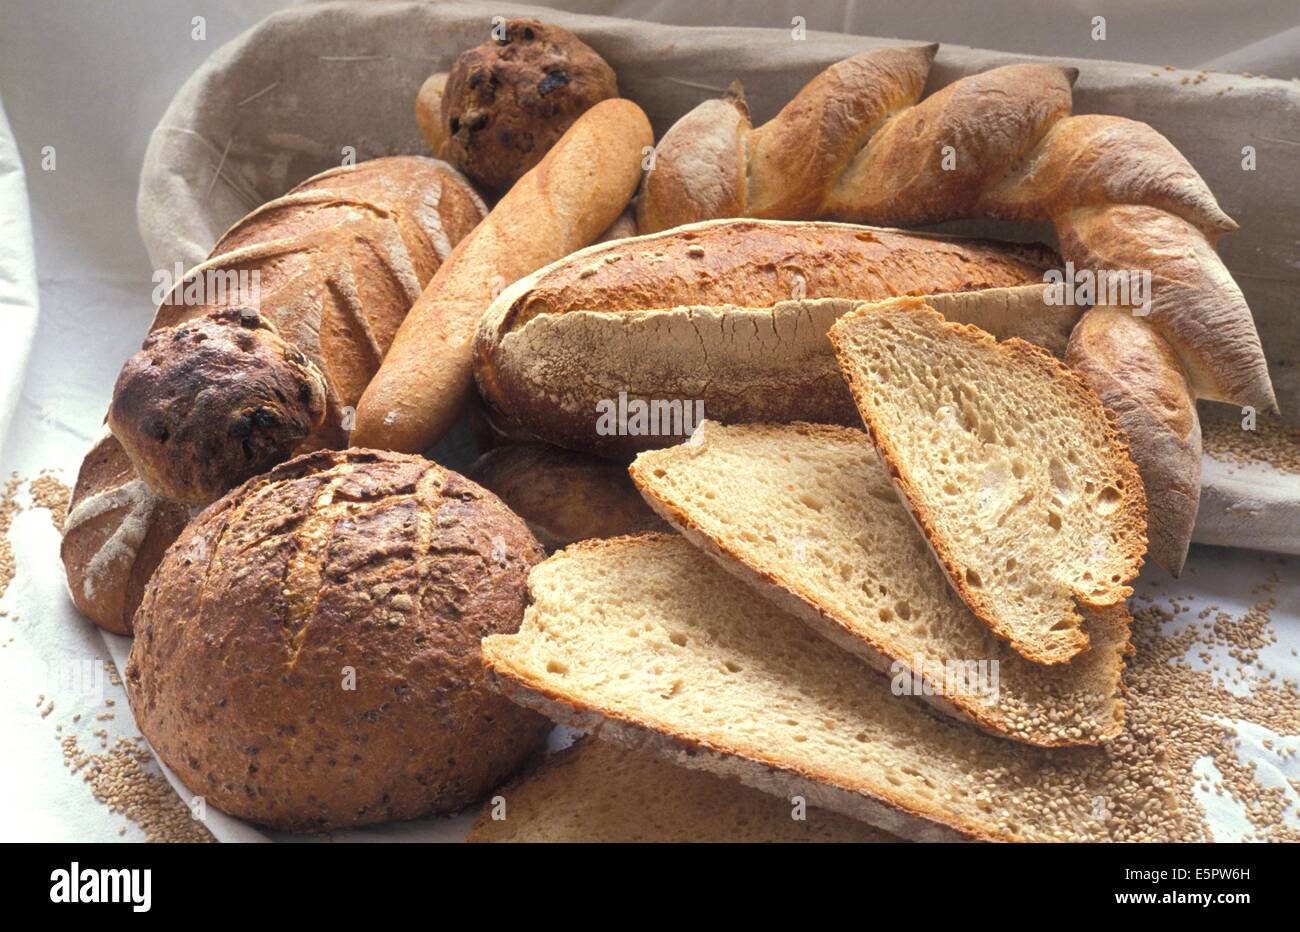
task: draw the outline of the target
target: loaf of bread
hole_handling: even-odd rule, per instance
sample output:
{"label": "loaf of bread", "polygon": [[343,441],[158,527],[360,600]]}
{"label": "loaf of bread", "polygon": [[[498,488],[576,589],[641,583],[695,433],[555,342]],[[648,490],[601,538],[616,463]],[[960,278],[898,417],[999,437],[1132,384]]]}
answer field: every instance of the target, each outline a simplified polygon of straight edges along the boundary
{"label": "loaf of bread", "polygon": [[202,512],[171,547],[154,574],[138,612],[125,685],[137,723],[162,761],[195,793],[223,812],[283,830],[319,830],[454,811],[482,797],[533,751],[549,727],[545,720],[486,690],[478,645],[484,635],[514,631],[522,619],[527,571],[543,553],[521,520],[484,489],[419,457],[360,450],[307,454],[251,480]]}
{"label": "loaf of bread", "polygon": [[[286,341],[295,346],[325,377],[326,407],[325,416],[298,446],[303,451],[344,445],[360,393],[383,357],[395,331],[422,287],[461,238],[483,217],[487,209],[469,184],[449,165],[424,157],[391,157],[324,172],[249,214],[224,235],[208,260],[186,274],[157,309],[153,329],[169,328],[228,307],[252,304]],[[111,507],[84,529],[71,530],[62,552],[73,595],[89,584],[97,592],[129,593],[125,600],[79,597],[77,604],[95,623],[125,634],[143,585],[162,551],[179,530],[183,507]],[[100,475],[106,450],[112,450],[114,488],[144,488],[117,441],[99,441],[82,464],[83,475]],[[123,541],[143,540],[137,558],[135,545],[123,546]],[[87,482],[87,495],[98,493],[97,482]],[[170,468],[164,457],[159,471]]]}
{"label": "loaf of bread", "polygon": [[657,512],[725,569],[830,640],[890,676],[925,688],[908,689],[942,712],[1002,736],[1041,746],[1099,744],[1117,736],[1124,725],[1120,678],[1129,641],[1127,612],[1122,605],[1088,614],[1083,626],[1091,648],[1067,665],[1048,667],[1022,658],[974,616],[950,586],[864,433],[850,428],[809,424],[725,426],[705,421],[690,442],[641,454],[630,467],[633,479]]}
{"label": "loaf of bread", "polygon": [[600,738],[659,753],[675,764],[724,776],[787,799],[793,794],[910,840],[1102,840],[1122,837],[1134,825],[1158,827],[1177,805],[1167,776],[1136,782],[1130,769],[1109,759],[1101,748],[1040,749],[1004,740],[931,714],[913,697],[896,695],[889,680],[762,598],[679,537],[646,535],[574,545],[531,570],[528,605],[519,633],[485,638],[482,654],[495,684],[519,701],[571,726],[598,730]]}
{"label": "loaf of bread", "polygon": [[980,620],[1024,657],[1041,664],[1066,664],[1090,645],[1077,604],[1099,608],[1117,605],[1130,595],[1146,549],[1146,502],[1138,473],[1110,413],[1076,373],[1041,349],[1014,338],[1000,343],[978,327],[948,322],[920,298],[901,298],[864,306],[834,323],[829,335],[861,416],[896,485],[956,591]]}
{"label": "loaf of bread", "polygon": [[303,451],[344,446],[361,393],[383,360],[398,328],[425,285],[460,242],[487,213],[483,202],[465,179],[449,164],[421,157],[399,156],[372,160],[319,174],[239,220],[218,242],[207,260],[190,271],[159,308],[152,328],[170,327],[228,305],[251,305],[325,374],[329,399],[323,424],[300,445]]}
{"label": "loaf of bread", "polygon": [[[856,425],[860,422],[825,334],[834,320],[857,302],[894,296],[1011,287],[1041,282],[1056,257],[1044,247],[1008,245],[839,224],[741,220],[716,222],[595,246],[561,260],[517,283],[493,303],[474,338],[475,373],[483,398],[497,411],[548,442],[616,458],[675,443],[704,417],[726,422],[800,420]],[[997,319],[988,323],[1007,334],[1050,340],[1060,347],[1077,309],[1045,307],[1040,299],[1021,299],[996,307]],[[637,423],[634,410],[640,405],[663,424]]]}
{"label": "loaf of bread", "polygon": [[587,737],[550,757],[521,777],[495,792],[468,833],[467,843],[545,842],[576,843],[703,843],[816,842],[862,843],[895,842],[899,839],[841,815],[783,800],[708,773],[673,766],[654,754]]}
{"label": "loaf of bread", "polygon": [[131,635],[133,618],[141,600],[147,583],[163,554],[190,520],[188,507],[158,497],[140,478],[119,442],[106,429],[93,445],[80,466],[63,532],[60,554],[65,570],[69,591],[77,608],[94,623],[115,634]]}
{"label": "loaf of bread", "polygon": [[[1171,351],[1156,350],[1155,358],[1172,370],[1127,385],[1135,369],[1098,358],[1081,371],[1117,403],[1121,425],[1132,438],[1141,473],[1176,511],[1154,528],[1153,555],[1175,573],[1185,558],[1200,485],[1187,497],[1186,451],[1198,435],[1184,420],[1195,398],[1168,398],[1186,385],[1199,397],[1274,411],[1276,401],[1250,310],[1214,248],[1220,234],[1237,229],[1192,167],[1169,142],[1147,124],[1105,115],[1071,116],[1074,70],[1046,64],[1017,64],[966,77],[920,101],[936,46],[876,50],[838,62],[810,82],[773,120],[753,129],[741,92],[703,104],[677,122],[660,141],[637,203],[642,233],[722,216],[804,219],[822,218],[907,226],[970,217],[1053,222],[1063,258],[1082,271],[1150,276],[1149,305],[1131,309]],[[1172,404],[1173,420],[1139,401],[1153,381],[1161,386],[1162,404]],[[1088,356],[1096,339],[1071,353],[1076,361]]]}
{"label": "loaf of bread", "polygon": [[[502,194],[539,162],[572,124],[596,103],[619,96],[615,74],[602,57],[569,30],[532,19],[506,19],[488,41],[459,55],[439,96],[439,132],[424,132],[431,145],[440,134],[443,143],[433,154],[450,160],[487,193]],[[423,95],[427,108],[433,92],[430,87]]]}
{"label": "loaf of bread", "polygon": [[642,110],[628,100],[610,99],[595,105],[577,120],[537,166],[520,179],[434,276],[402,325],[382,365],[358,405],[352,444],[411,452],[426,451],[456,422],[472,389],[471,342],[483,312],[504,287],[535,270],[596,240],[625,209],[639,181],[642,152],[653,141],[649,123]]}
{"label": "loaf of bread", "polygon": [[491,491],[524,520],[548,552],[585,539],[614,537],[644,531],[666,529],[663,523],[646,504],[621,464],[537,442],[507,444],[488,451],[467,471],[467,476]]}
{"label": "loaf of bread", "polygon": [[255,309],[230,307],[169,327],[153,330],[141,350],[128,360],[118,377],[108,416],[108,425],[148,487],[164,498],[190,505],[206,505],[245,480],[290,457],[307,436],[317,429],[325,417],[326,389],[323,373],[295,346],[285,342]]}

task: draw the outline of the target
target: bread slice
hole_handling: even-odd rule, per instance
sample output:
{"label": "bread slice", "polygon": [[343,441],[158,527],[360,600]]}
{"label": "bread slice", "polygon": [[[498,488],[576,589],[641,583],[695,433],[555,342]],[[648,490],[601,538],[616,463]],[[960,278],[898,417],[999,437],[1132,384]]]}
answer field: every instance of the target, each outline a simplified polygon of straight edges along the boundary
{"label": "bread slice", "polygon": [[1086,649],[1089,641],[1076,605],[1111,606],[1129,597],[1146,548],[1144,491],[1124,438],[1098,397],[1071,370],[1043,350],[1014,338],[1000,343],[977,327],[951,323],[916,297],[868,304],[833,325],[830,336],[857,406],[902,495],[952,583],[975,614],[1022,655],[1041,664],[1064,664]]}
{"label": "bread slice", "polygon": [[1086,612],[1090,648],[1067,665],[1048,668],[1022,658],[979,621],[952,590],[898,497],[866,434],[849,428],[809,424],[725,426],[706,421],[686,444],[641,454],[630,468],[632,478],[654,510],[727,569],[841,647],[859,655],[883,672],[923,678],[934,690],[922,696],[943,711],[1015,739],[1046,746],[1093,744],[1116,736],[1123,727],[1121,677],[1128,640],[1128,613],[1123,605]]}
{"label": "bread slice", "polygon": [[649,752],[587,737],[552,756],[493,795],[504,799],[503,819],[494,820],[495,802],[489,799],[465,840],[471,842],[897,842],[901,839],[828,810],[798,806],[801,818],[795,819],[796,804],[705,772],[678,767]]}
{"label": "bread slice", "polygon": [[1119,839],[1152,832],[1176,804],[1167,777],[1140,782],[1099,748],[1042,749],[1004,740],[930,714],[910,697],[894,695],[889,678],[871,674],[858,659],[836,647],[732,577],[679,536],[647,535],[575,544],[531,570],[529,582],[531,601],[518,634],[485,637],[481,646],[490,681],[514,699],[568,725],[596,731],[600,738],[654,751],[682,766],[707,770],[787,798],[794,795],[912,840]]}

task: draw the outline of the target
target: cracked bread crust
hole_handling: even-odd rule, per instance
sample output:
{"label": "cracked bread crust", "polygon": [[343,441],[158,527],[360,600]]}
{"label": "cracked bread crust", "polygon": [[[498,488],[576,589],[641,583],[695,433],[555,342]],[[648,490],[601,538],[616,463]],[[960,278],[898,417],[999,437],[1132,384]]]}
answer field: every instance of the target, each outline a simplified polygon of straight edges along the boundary
{"label": "cracked bread crust", "polygon": [[799,420],[857,425],[859,419],[825,334],[834,319],[857,303],[901,295],[972,291],[1040,283],[1057,258],[1046,249],[834,223],[722,220],[591,247],[561,260],[509,287],[486,312],[474,339],[475,374],[483,396],[496,410],[542,439],[569,448],[620,459],[681,440],[678,434],[603,431],[598,403],[619,399],[683,407],[701,402],[705,416],[725,423]]}
{"label": "cracked bread crust", "polygon": [[284,830],[323,830],[453,811],[473,802],[517,767],[549,729],[547,722],[486,689],[478,645],[482,636],[516,630],[523,615],[526,574],[543,553],[523,523],[485,489],[420,457],[365,450],[310,453],[251,480],[201,513],[165,555],[144,596],[126,678],[130,702],[140,728],[160,757],[193,792],[226,813]]}

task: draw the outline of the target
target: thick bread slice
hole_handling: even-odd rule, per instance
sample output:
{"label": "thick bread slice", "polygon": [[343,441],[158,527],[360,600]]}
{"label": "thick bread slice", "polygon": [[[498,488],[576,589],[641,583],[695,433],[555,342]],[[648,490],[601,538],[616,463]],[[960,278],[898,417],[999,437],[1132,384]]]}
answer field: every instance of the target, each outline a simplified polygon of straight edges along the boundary
{"label": "thick bread slice", "polygon": [[532,569],[529,582],[531,601],[518,634],[484,638],[481,651],[493,682],[516,700],[570,725],[596,731],[600,737],[656,751],[681,766],[709,770],[781,796],[802,795],[808,804],[830,808],[908,839],[1116,839],[1148,834],[1176,812],[1169,779],[1138,782],[1101,748],[1042,749],[1002,740],[932,715],[911,697],[893,695],[889,679],[869,674],[860,661],[830,643],[726,573],[679,536],[644,535],[576,544]]}
{"label": "thick bread slice", "polygon": [[1144,491],[1123,435],[1095,393],[1069,368],[1040,349],[1018,339],[998,341],[977,327],[950,323],[920,299],[901,298],[865,306],[832,326],[831,340],[870,435],[886,461],[898,488],[955,588],[978,617],[1026,658],[1045,664],[1065,663],[1089,646],[1076,604],[1114,606],[1132,593],[1126,583],[1137,575],[1146,548]]}
{"label": "thick bread slice", "polygon": [[467,836],[466,842],[604,842],[627,843],[666,842],[896,842],[900,839],[834,812],[811,807],[803,809],[801,819],[794,818],[795,804],[708,773],[674,766],[652,753],[586,737],[494,793],[504,800],[504,818],[494,820],[495,803],[489,799]]}
{"label": "thick bread slice", "polygon": [[726,426],[706,421],[686,444],[641,454],[630,468],[632,479],[655,510],[723,567],[834,642],[894,676],[923,677],[935,691],[923,696],[940,710],[1015,739],[1044,746],[1094,744],[1115,737],[1124,726],[1120,679],[1128,642],[1128,614],[1123,605],[1088,612],[1085,627],[1092,645],[1069,665],[1048,667],[1025,660],[981,623],[952,590],[898,497],[866,434],[850,428],[807,424]]}

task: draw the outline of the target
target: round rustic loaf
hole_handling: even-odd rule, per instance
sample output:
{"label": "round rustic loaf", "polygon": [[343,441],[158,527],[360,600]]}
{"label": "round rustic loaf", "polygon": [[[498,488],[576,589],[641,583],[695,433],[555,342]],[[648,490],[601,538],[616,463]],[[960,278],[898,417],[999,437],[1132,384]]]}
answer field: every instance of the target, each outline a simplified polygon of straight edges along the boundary
{"label": "round rustic loaf", "polygon": [[284,341],[270,324],[251,308],[226,308],[180,325],[152,331],[141,349],[128,360],[119,374],[108,416],[109,425],[147,486],[166,499],[194,505],[205,505],[248,478],[288,458],[326,416],[326,384],[323,374],[297,347]]}
{"label": "round rustic loaf", "polygon": [[127,635],[132,633],[132,618],[141,601],[146,584],[166,550],[189,521],[188,507],[160,498],[143,483],[117,439],[106,429],[84,458],[78,474],[63,532],[60,554],[65,567],[69,591],[78,609],[95,623],[113,633]]}
{"label": "round rustic loaf", "polygon": [[441,99],[444,145],[434,153],[450,160],[475,182],[491,192],[502,193],[538,162],[581,114],[600,101],[619,96],[615,74],[602,57],[568,30],[531,19],[506,20],[504,40],[495,38],[461,54],[447,78]]}
{"label": "round rustic loaf", "polygon": [[162,760],[197,794],[222,811],[276,828],[313,831],[453,811],[475,801],[507,775],[537,746],[550,724],[486,688],[480,655],[481,637],[517,629],[524,613],[526,576],[543,552],[521,520],[483,488],[420,457],[355,449],[301,455],[242,485],[199,515],[164,556],[138,610],[126,684],[137,723]]}

